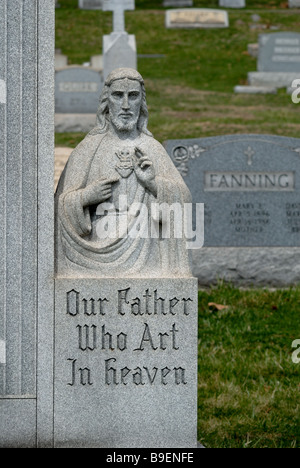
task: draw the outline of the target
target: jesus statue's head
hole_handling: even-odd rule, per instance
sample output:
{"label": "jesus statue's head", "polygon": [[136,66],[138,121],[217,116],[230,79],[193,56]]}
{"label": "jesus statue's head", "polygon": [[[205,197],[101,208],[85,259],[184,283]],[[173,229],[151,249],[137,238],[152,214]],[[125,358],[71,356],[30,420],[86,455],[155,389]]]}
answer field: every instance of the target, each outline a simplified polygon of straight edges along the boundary
{"label": "jesus statue's head", "polygon": [[148,135],[151,135],[147,128],[148,122],[148,112],[144,82],[143,78],[136,70],[129,68],[120,68],[115,70],[107,77],[100,99],[100,103],[97,115],[97,126],[92,133],[104,133],[109,130],[110,123],[118,132],[130,132],[136,129]]}

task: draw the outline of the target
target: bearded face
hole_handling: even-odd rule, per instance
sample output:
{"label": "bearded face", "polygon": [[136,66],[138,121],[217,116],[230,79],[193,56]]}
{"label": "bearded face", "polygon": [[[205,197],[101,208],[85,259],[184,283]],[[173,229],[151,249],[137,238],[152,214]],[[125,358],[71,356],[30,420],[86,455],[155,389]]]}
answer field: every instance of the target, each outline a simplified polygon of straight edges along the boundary
{"label": "bearded face", "polygon": [[142,90],[141,85],[138,81],[125,78],[114,81],[109,88],[108,101],[109,113],[110,121],[117,130],[123,132],[129,132],[135,130],[139,119],[142,101]]}

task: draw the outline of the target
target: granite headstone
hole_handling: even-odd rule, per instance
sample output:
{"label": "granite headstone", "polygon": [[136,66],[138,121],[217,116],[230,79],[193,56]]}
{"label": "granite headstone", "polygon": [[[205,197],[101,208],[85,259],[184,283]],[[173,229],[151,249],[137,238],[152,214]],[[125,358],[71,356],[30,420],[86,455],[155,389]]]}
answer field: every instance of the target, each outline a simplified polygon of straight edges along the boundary
{"label": "granite headstone", "polygon": [[229,247],[256,246],[300,246],[300,207],[299,203],[300,171],[300,140],[286,137],[259,135],[236,135],[189,140],[171,140],[165,143],[167,150],[191,191],[194,202],[204,202],[206,207],[205,232],[205,246],[225,246]]}
{"label": "granite headstone", "polygon": [[79,2],[78,6],[80,9],[89,10],[101,10],[102,8],[103,0],[79,0]]}
{"label": "granite headstone", "polygon": [[259,52],[257,68],[259,72],[300,72],[300,34],[291,32],[278,32],[280,33],[261,34],[259,38]]}
{"label": "granite headstone", "polygon": [[165,23],[167,28],[185,28],[189,29],[198,28],[225,28],[229,26],[228,13],[223,10],[210,9],[192,8],[187,9],[181,9],[167,10],[166,12]]}
{"label": "granite headstone", "polygon": [[289,8],[300,8],[300,0],[288,0],[288,4]]}
{"label": "granite headstone", "polygon": [[164,0],[163,2],[163,6],[166,7],[189,7],[193,6],[193,0]]}
{"label": "granite headstone", "polygon": [[204,248],[198,251],[193,251],[193,271],[203,285],[209,285],[221,278],[231,281],[239,285],[257,285],[288,286],[300,280],[299,260],[300,256],[300,192],[300,139],[266,135],[232,135],[186,140],[171,140],[166,142],[165,146],[174,163],[182,175],[192,193],[194,203],[205,203],[205,225]]}
{"label": "granite headstone", "polygon": [[88,67],[70,66],[69,67],[56,71],[55,78],[55,107],[56,113],[68,113],[73,114],[88,113],[92,113],[96,114],[97,111],[99,98],[103,87],[103,79],[102,74],[98,71]]}
{"label": "granite headstone", "polygon": [[244,0],[219,0],[219,5],[220,7],[231,8],[244,8],[246,5],[246,1]]}
{"label": "granite headstone", "polygon": [[53,197],[54,155],[53,127],[54,113],[54,18],[55,0],[39,0],[39,7],[31,0],[0,0],[0,144],[1,164],[0,187],[0,211],[1,215],[0,242],[1,258],[0,291],[0,448],[30,448],[51,446],[53,437],[53,328],[54,306]]}

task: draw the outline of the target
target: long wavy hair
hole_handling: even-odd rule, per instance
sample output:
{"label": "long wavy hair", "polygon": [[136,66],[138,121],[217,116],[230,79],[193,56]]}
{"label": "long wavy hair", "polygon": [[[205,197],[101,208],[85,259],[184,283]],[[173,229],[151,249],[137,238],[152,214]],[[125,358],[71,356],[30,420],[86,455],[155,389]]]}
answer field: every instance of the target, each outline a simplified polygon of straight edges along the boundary
{"label": "long wavy hair", "polygon": [[108,131],[109,121],[109,110],[108,101],[109,89],[112,83],[117,80],[124,79],[128,79],[132,80],[137,81],[141,84],[142,94],[142,100],[139,117],[137,125],[138,130],[146,134],[147,135],[152,136],[151,132],[147,129],[148,121],[148,109],[146,99],[146,94],[143,77],[135,70],[130,68],[120,68],[113,71],[107,78],[103,89],[100,98],[100,102],[99,107],[97,113],[97,118],[96,127],[92,130],[91,134],[93,135],[106,133]]}

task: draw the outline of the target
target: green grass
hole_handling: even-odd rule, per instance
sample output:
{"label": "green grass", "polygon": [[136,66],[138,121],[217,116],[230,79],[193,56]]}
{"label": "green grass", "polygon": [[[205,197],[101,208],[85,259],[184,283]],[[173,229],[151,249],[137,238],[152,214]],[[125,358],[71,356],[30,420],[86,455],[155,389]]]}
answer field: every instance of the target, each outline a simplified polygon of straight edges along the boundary
{"label": "green grass", "polygon": [[[198,387],[199,403],[198,418],[199,424],[198,438],[207,447],[289,448],[300,447],[300,385],[299,381],[300,365],[292,362],[292,341],[300,338],[299,304],[300,300],[300,288],[272,291],[257,289],[242,291],[233,287],[220,284],[214,289],[199,292],[199,382]],[[218,312],[210,310],[208,306],[209,301],[229,306],[229,308]]]}
{"label": "green grass", "polygon": [[[277,27],[276,31],[300,31],[300,16],[298,11],[278,8],[284,1],[247,2],[248,9],[229,10],[230,27],[226,29],[212,30],[176,30],[166,29],[164,25],[164,11],[161,7],[162,1],[136,1],[137,9],[133,12],[126,12],[126,25],[129,33],[135,34],[139,54],[164,54],[165,58],[138,58],[138,68],[145,79],[150,113],[149,127],[159,141],[178,138],[190,138],[239,133],[261,133],[299,137],[299,105],[294,104],[284,90],[280,90],[277,95],[235,95],[233,89],[236,84],[246,84],[248,71],[256,71],[256,59],[247,54],[247,44],[258,41],[259,34],[273,31],[272,27]],[[56,47],[69,57],[69,64],[80,64],[89,60],[92,55],[102,53],[102,35],[110,33],[112,26],[112,14],[108,12],[81,10],[77,9],[77,0],[60,0],[61,8],[56,10]],[[56,135],[56,144],[73,145],[79,142],[83,135]],[[265,7],[258,11],[261,18],[256,25],[257,29],[251,29],[253,11],[248,8]],[[207,6],[215,7],[217,2],[194,1],[195,6]],[[265,9],[275,5],[277,9]]]}

